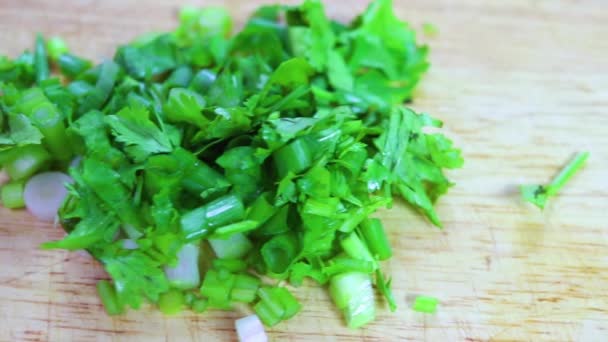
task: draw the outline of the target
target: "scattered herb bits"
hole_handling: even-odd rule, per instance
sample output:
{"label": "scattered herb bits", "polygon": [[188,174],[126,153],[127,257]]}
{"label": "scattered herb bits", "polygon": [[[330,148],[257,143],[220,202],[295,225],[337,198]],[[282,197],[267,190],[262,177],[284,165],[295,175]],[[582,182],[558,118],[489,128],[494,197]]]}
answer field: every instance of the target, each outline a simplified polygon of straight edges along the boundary
{"label": "scattered herb bits", "polygon": [[525,185],[521,187],[521,192],[524,199],[526,201],[533,204],[539,208],[544,209],[548,199],[558,193],[558,192],[584,165],[589,156],[589,152],[580,152],[562,169],[548,185]]}
{"label": "scattered herb bits", "polygon": [[417,296],[414,301],[412,308],[415,311],[423,313],[434,313],[437,311],[437,307],[440,301],[436,298],[428,296]]}
{"label": "scattered herb bits", "polygon": [[63,180],[68,194],[57,213],[45,213],[45,218],[57,217],[67,233],[64,239],[43,244],[46,249],[86,250],[104,265],[109,277],[96,286],[107,313],[115,316],[150,301],[167,315],[187,310],[201,312],[247,304],[257,313],[255,334],[263,334],[258,321],[271,326],[296,315],[304,305],[285,284],[299,286],[307,279],[329,289],[348,326],[357,328],[375,319],[375,296],[380,293],[393,311],[398,302],[391,292],[391,280],[383,274],[381,262],[391,258],[393,251],[382,221],[369,217],[380,208],[391,207],[394,196],[401,197],[438,227],[442,224],[432,205],[452,186],[443,170],[462,167],[463,159],[450,140],[440,133],[426,133],[425,127],[441,127],[442,122],[403,106],[429,66],[427,47],[418,44],[414,31],[393,13],[391,0],[374,0],[367,10],[349,24],[329,20],[320,1],[307,0],[299,6],[265,6],[256,10],[240,32],[232,33],[232,18],[223,8],[184,8],[175,31],[146,35],[118,48],[113,58],[96,65],[72,53],[62,39],[37,37],[33,52],[26,52],[14,59],[0,57],[0,164],[12,179],[0,193],[5,207],[22,208],[24,186],[32,176],[45,172],[69,172]]}

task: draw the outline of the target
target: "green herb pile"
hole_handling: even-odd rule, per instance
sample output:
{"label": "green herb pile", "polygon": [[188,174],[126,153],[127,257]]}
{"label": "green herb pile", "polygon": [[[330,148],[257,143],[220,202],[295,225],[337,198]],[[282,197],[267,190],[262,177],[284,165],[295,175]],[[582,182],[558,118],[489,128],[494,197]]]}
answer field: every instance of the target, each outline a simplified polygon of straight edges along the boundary
{"label": "green herb pile", "polygon": [[379,263],[393,255],[383,224],[370,216],[380,208],[392,206],[393,196],[401,197],[437,226],[442,225],[432,205],[452,185],[442,170],[462,166],[460,151],[442,134],[425,132],[424,127],[441,127],[441,122],[404,106],[428,66],[427,48],[417,44],[414,31],[394,15],[391,0],[377,0],[348,26],[328,19],[319,0],[308,0],[299,6],[266,6],[258,9],[239,33],[232,35],[232,19],[223,8],[182,9],[179,27],[172,32],[147,35],[117,49],[114,58],[97,65],[70,53],[62,40],[37,38],[34,53],[26,52],[15,59],[0,57],[0,163],[12,178],[5,196],[13,207],[19,207],[19,189],[34,174],[49,170],[68,171],[73,181],[58,217],[68,236],[61,240],[45,243],[42,248],[85,249],[103,264],[111,279],[97,285],[108,314],[120,314],[128,307],[138,309],[146,300],[167,314],[185,310],[229,309],[238,302],[249,303],[262,322],[270,326],[297,314],[302,305],[283,284],[298,286],[307,278],[327,287],[350,327],[359,327],[375,319],[374,286],[394,311],[396,303]]}

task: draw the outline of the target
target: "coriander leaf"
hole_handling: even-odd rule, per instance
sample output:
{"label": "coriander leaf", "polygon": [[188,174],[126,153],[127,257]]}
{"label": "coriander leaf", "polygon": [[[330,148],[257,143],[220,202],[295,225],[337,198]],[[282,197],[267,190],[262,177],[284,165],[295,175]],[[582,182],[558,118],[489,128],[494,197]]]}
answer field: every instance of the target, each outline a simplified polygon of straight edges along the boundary
{"label": "coriander leaf", "polygon": [[216,160],[217,164],[224,168],[226,178],[233,186],[233,191],[246,201],[252,200],[261,192],[260,185],[262,182],[262,161],[256,155],[256,151],[253,147],[245,146],[239,146],[225,152]]}
{"label": "coriander leaf", "polygon": [[172,144],[168,136],[164,133],[150,120],[148,110],[141,106],[133,106],[131,107],[126,107],[115,115],[110,115],[106,117],[105,122],[112,128],[112,132],[118,142],[124,143],[126,152],[136,161],[142,161],[151,155],[161,153],[167,153],[173,150]]}
{"label": "coriander leaf", "polygon": [[[80,204],[86,207],[86,213],[69,234],[61,240],[52,242],[47,242],[40,245],[44,249],[55,249],[59,248],[73,251],[83,249],[89,248],[103,240],[112,238],[119,229],[119,224],[115,216],[96,207],[97,204]],[[88,196],[80,199],[80,201],[95,201],[94,197]]]}
{"label": "coriander leaf", "polygon": [[9,115],[10,138],[15,145],[20,146],[30,144],[40,144],[43,136],[39,129],[34,126],[31,121],[28,117],[22,114],[15,115]]}
{"label": "coriander leaf", "polygon": [[150,210],[156,228],[156,232],[161,233],[165,233],[174,230],[174,228],[179,226],[179,214],[175,208],[170,196],[170,188],[166,187],[160,192],[153,196],[153,205]]}
{"label": "coriander leaf", "polygon": [[267,85],[267,87],[273,84],[281,85],[287,87],[292,87],[303,84],[308,84],[309,77],[313,74],[313,70],[306,60],[302,58],[293,58],[282,63],[275,71],[272,75]]}
{"label": "coriander leaf", "polygon": [[177,61],[175,55],[175,47],[173,42],[169,35],[161,35],[148,40],[141,40],[129,45],[119,48],[115,57],[115,61],[121,65],[133,78],[148,80],[155,76],[177,67]]}
{"label": "coriander leaf", "polygon": [[352,75],[346,64],[345,60],[338,52],[334,51],[330,51],[328,58],[328,76],[330,84],[337,89],[347,91],[352,91],[354,86],[354,80]]}
{"label": "coriander leaf", "polygon": [[84,147],[79,154],[86,154],[93,158],[104,162],[116,168],[126,160],[125,155],[120,151],[112,146],[108,136],[107,127],[103,113],[96,111],[89,111],[73,123],[69,129],[70,133],[77,135],[84,141]]}
{"label": "coriander leaf", "polygon": [[110,256],[103,256],[100,258],[114,282],[119,302],[130,306],[136,310],[140,307],[144,297],[154,302],[158,300],[160,294],[168,290],[169,286],[168,282],[159,264],[141,252],[135,251],[126,255]]}
{"label": "coriander leaf", "polygon": [[112,211],[117,215],[125,226],[123,226],[131,237],[136,237],[141,234],[136,230],[142,229],[143,225],[140,216],[132,203],[131,189],[127,188],[122,182],[120,174],[102,162],[94,159],[85,158],[82,163],[82,177],[83,181],[103,202]]}
{"label": "coriander leaf", "polygon": [[206,101],[202,96],[195,92],[187,89],[179,88],[175,88],[170,91],[168,99],[164,106],[164,111],[169,122],[183,122],[192,124],[202,129],[208,125],[209,121],[202,113],[202,109],[205,107]]}
{"label": "coriander leaf", "polygon": [[331,52],[335,43],[335,36],[331,28],[330,23],[325,14],[322,2],[318,0],[306,0],[300,8],[304,19],[310,27],[310,35],[309,33],[310,46],[307,55],[312,66],[318,70],[324,70],[328,65],[328,60],[330,60]]}

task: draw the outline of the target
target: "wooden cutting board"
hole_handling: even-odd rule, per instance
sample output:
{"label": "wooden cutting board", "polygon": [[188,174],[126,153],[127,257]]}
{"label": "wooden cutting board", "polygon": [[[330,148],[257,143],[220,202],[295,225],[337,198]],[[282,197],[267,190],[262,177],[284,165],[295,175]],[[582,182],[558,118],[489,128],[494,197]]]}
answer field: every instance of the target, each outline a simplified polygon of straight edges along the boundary
{"label": "wooden cutting board", "polygon": [[[276,341],[396,341],[400,340],[463,341],[551,340],[608,341],[608,41],[608,7],[605,1],[512,0],[508,1],[395,0],[398,13],[418,28],[426,21],[439,27],[439,36],[424,39],[431,45],[433,67],[420,88],[413,107],[444,119],[447,133],[463,148],[467,166],[450,174],[457,185],[437,206],[446,228],[438,231],[403,205],[381,213],[391,234],[396,256],[385,267],[393,274],[394,291],[400,306],[395,314],[379,308],[377,321],[362,330],[347,330],[323,289],[304,287],[296,291],[305,308],[299,316],[268,331]],[[93,284],[106,276],[97,263],[76,253],[37,250],[40,242],[62,237],[60,228],[36,222],[26,212],[0,209],[0,341],[198,341],[235,340],[233,320],[246,314],[246,310],[166,317],[151,308],[116,318],[104,315]],[[2,0],[0,4],[0,52],[13,56],[32,45],[35,32],[63,36],[74,51],[98,60],[110,57],[115,46],[145,32],[173,28],[179,1],[93,0],[48,1]],[[592,152],[588,165],[543,212],[522,203],[517,191],[518,184],[546,182],[572,155],[583,148]],[[439,297],[442,305],[436,315],[419,314],[408,309],[408,300],[417,293]],[[346,21],[365,8],[366,1],[326,1],[330,16]],[[239,24],[263,1],[213,1],[228,6]]]}

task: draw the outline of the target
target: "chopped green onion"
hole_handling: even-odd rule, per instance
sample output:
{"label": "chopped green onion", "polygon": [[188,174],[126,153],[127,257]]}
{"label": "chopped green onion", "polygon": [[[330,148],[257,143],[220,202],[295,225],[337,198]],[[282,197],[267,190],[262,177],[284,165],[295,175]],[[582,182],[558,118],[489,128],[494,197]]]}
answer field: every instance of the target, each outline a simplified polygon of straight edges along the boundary
{"label": "chopped green onion", "polygon": [[526,185],[521,187],[521,191],[524,199],[542,209],[544,208],[549,197],[556,195],[558,191],[562,189],[565,184],[582,168],[589,156],[589,152],[581,152],[576,155],[574,159],[555,176],[551,183],[545,186],[543,185]]}
{"label": "chopped green onion", "polygon": [[200,292],[205,297],[216,307],[228,307],[232,301],[249,303],[254,301],[261,283],[259,279],[246,273],[233,273],[226,269],[220,268],[219,269],[213,268],[208,271],[203,282]]}
{"label": "chopped green onion", "polygon": [[230,296],[230,299],[235,301],[248,303],[253,302],[256,298],[257,291],[260,286],[261,282],[258,278],[251,276],[247,274],[237,274],[235,280]]}
{"label": "chopped green onion", "polygon": [[280,234],[290,230],[287,222],[289,213],[290,207],[289,205],[284,205],[278,209],[278,211],[259,228],[253,234],[261,236],[270,236]]}
{"label": "chopped green onion", "polygon": [[292,317],[301,310],[301,305],[293,295],[284,287],[277,287],[273,288],[263,287],[259,289],[258,293],[260,300],[254,307],[255,312],[264,324],[268,326],[273,326],[283,320],[286,320]]}
{"label": "chopped green onion", "polygon": [[274,205],[270,203],[269,199],[270,197],[268,193],[264,193],[258,197],[250,206],[248,210],[247,217],[248,220],[259,222],[260,224],[264,224],[266,222],[277,213],[277,209]]}
{"label": "chopped green onion", "polygon": [[374,272],[378,268],[377,264],[373,259],[372,261],[366,260],[356,259],[341,257],[336,257],[331,259],[326,266],[324,266],[322,270],[325,275],[329,277],[339,274],[349,272],[358,272],[370,274]]}
{"label": "chopped green onion", "polygon": [[22,93],[21,99],[16,105],[18,111],[27,116],[35,127],[42,133],[43,139],[42,141],[44,145],[54,158],[63,161],[69,160],[72,156],[72,152],[69,144],[64,121],[64,116],[53,102],[51,102],[41,88],[30,88]]}
{"label": "chopped green onion", "polygon": [[350,272],[337,275],[332,278],[330,282],[330,294],[337,307],[342,311],[348,327],[353,328],[358,328],[374,320],[375,318],[375,305],[374,294],[370,275],[358,272]]}
{"label": "chopped green onion", "polygon": [[428,296],[417,296],[414,301],[412,308],[414,311],[426,313],[435,313],[437,310],[437,306],[439,302],[440,301],[436,298]]}
{"label": "chopped green onion", "polygon": [[245,215],[245,211],[243,203],[237,196],[231,194],[219,198],[203,206],[186,213],[182,215],[181,222],[182,229],[185,235],[186,239],[190,240],[202,238],[210,235],[214,229],[243,219]]}
{"label": "chopped green onion", "polygon": [[265,264],[272,273],[281,274],[285,272],[291,264],[298,254],[299,250],[297,239],[292,234],[283,234],[273,238],[264,244],[261,248],[261,255]]}
{"label": "chopped green onion", "polygon": [[106,311],[110,315],[120,315],[123,311],[123,306],[119,302],[117,298],[116,291],[113,285],[109,282],[105,280],[102,280],[97,283],[97,290]]}
{"label": "chopped green onion", "polygon": [[199,253],[199,246],[195,243],[191,243],[183,246],[177,254],[177,264],[174,266],[166,266],[164,269],[166,275],[169,282],[174,288],[181,289],[189,289],[198,287],[200,284],[200,277],[198,265]]}
{"label": "chopped green onion", "polygon": [[249,267],[245,261],[237,259],[218,258],[212,261],[213,268],[218,269],[225,269],[231,272],[239,272],[244,271]]}
{"label": "chopped green onion", "polygon": [[118,64],[113,61],[106,61],[100,65],[99,76],[96,83],[95,88],[90,91],[82,101],[79,112],[83,114],[94,109],[100,109],[110,96],[121,70]]}
{"label": "chopped green onion", "polygon": [[236,280],[236,275],[233,274],[225,270],[219,270],[209,269],[204,278],[200,291],[201,295],[209,299],[210,302],[217,304],[230,303],[230,294]]}
{"label": "chopped green onion", "polygon": [[360,230],[367,245],[371,253],[376,256],[380,260],[388,260],[392,255],[392,250],[390,245],[384,228],[381,221],[376,218],[372,218],[363,221],[360,226]]}
{"label": "chopped green onion", "polygon": [[[69,77],[74,78],[81,74],[92,67],[92,63],[90,61],[68,53],[63,53],[65,54],[60,55],[57,61],[60,69],[63,74]],[[69,87],[72,88],[73,83],[86,83],[83,81],[78,81],[71,83]]]}
{"label": "chopped green onion", "polygon": [[217,192],[229,187],[230,185],[224,176],[196,158],[193,154],[183,149],[179,148],[173,152],[173,155],[184,168],[186,172],[184,180],[182,182],[186,189],[198,194],[208,192],[212,189],[216,189],[212,192]]}
{"label": "chopped green onion", "polygon": [[40,106],[36,110],[31,117],[34,124],[44,136],[43,143],[54,158],[63,161],[71,160],[73,153],[70,146],[67,134],[63,116],[56,107],[49,102],[48,105]]}
{"label": "chopped green onion", "polygon": [[351,258],[356,259],[367,261],[373,264],[374,266],[373,272],[377,267],[377,263],[376,261],[365,244],[359,237],[356,232],[352,232],[341,240],[340,243],[345,253],[351,257]]}
{"label": "chopped green onion", "polygon": [[547,195],[551,196],[555,194],[562,189],[565,184],[569,181],[584,164],[588,158],[590,154],[589,152],[579,152],[575,157],[565,168],[561,170],[559,174],[555,177],[551,183],[547,188]]}
{"label": "chopped green onion", "polygon": [[236,233],[227,238],[223,239],[218,238],[216,239],[211,238],[208,240],[213,250],[218,258],[223,259],[237,259],[243,257],[252,249],[253,245],[245,235],[240,233]]}
{"label": "chopped green onion", "polygon": [[36,38],[34,53],[34,64],[36,79],[37,84],[49,78],[50,73],[49,68],[47,57],[47,53],[44,38],[39,33]]}
{"label": "chopped green onion", "polygon": [[274,155],[274,159],[279,175],[281,178],[285,176],[290,172],[297,174],[304,171],[312,165],[313,161],[313,153],[310,146],[305,138],[298,138],[289,144],[276,151]]}
{"label": "chopped green onion", "polygon": [[158,306],[161,312],[167,315],[173,315],[178,313],[182,311],[186,303],[184,295],[180,290],[173,290],[160,294],[158,302]]}
{"label": "chopped green onion", "polygon": [[0,196],[4,207],[12,209],[23,208],[25,205],[23,193],[24,193],[24,181],[17,181],[3,185],[1,189],[1,194]]}
{"label": "chopped green onion", "polygon": [[210,239],[226,239],[235,234],[242,234],[251,231],[255,229],[259,226],[259,222],[248,220],[243,221],[231,224],[221,227],[217,228],[214,232],[210,237]]}
{"label": "chopped green onion", "polygon": [[43,168],[50,160],[50,156],[46,150],[40,145],[29,145],[17,149],[14,151],[12,160],[5,164],[5,169],[10,178],[15,181],[27,179]]}

